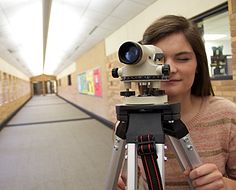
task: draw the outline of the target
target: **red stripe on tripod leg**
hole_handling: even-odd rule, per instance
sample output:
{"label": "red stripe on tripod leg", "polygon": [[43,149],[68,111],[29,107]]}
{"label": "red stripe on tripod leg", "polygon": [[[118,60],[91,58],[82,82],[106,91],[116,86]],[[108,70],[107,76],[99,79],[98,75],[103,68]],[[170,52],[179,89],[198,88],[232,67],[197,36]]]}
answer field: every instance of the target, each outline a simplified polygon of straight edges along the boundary
{"label": "red stripe on tripod leg", "polygon": [[[163,189],[162,188],[159,178],[160,179],[159,177],[158,168],[156,168],[156,164],[154,160],[155,160],[153,156],[154,155],[151,155],[152,161],[154,168],[157,178],[158,185],[159,189]],[[151,153],[151,146],[152,145],[148,144],[148,148]]]}
{"label": "red stripe on tripod leg", "polygon": [[155,159],[152,154],[152,160],[153,164],[155,167],[154,167],[156,175],[157,176],[159,176],[157,178],[159,189],[163,189],[162,188],[159,178],[160,180],[161,175],[160,177],[158,171],[160,169],[156,168],[155,162]]}
{"label": "red stripe on tripod leg", "polygon": [[[146,158],[147,157],[143,156],[146,169],[147,169],[148,177],[149,180],[148,180],[150,183],[152,190],[154,190],[153,187],[153,186],[150,173],[149,169]],[[142,152],[143,150],[143,146],[141,146]]]}
{"label": "red stripe on tripod leg", "polygon": [[145,157],[144,158],[145,164],[147,169],[149,181],[151,186],[151,189],[154,190],[153,185],[151,178],[151,177],[148,165]]}

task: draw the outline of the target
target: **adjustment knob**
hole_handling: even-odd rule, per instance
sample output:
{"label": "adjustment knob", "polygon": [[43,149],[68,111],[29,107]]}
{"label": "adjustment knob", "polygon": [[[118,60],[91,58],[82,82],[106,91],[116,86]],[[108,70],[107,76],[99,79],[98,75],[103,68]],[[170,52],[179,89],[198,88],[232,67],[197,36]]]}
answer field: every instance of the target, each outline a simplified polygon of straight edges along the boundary
{"label": "adjustment knob", "polygon": [[115,78],[119,78],[118,72],[118,68],[113,68],[112,71],[112,77]]}
{"label": "adjustment knob", "polygon": [[165,76],[169,76],[170,70],[170,65],[168,64],[164,64],[162,67],[162,74]]}
{"label": "adjustment knob", "polygon": [[155,53],[154,60],[154,61],[159,60],[157,61],[162,61],[160,60],[164,58],[164,54],[162,53]]}
{"label": "adjustment knob", "polygon": [[135,96],[135,91],[124,91],[120,92],[120,95],[126,97]]}

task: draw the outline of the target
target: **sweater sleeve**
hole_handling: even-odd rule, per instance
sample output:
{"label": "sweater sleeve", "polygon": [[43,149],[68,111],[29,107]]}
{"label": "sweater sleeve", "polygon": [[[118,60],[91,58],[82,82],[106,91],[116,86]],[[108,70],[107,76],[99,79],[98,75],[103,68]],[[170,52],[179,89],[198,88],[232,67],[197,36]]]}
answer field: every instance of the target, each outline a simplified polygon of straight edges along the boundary
{"label": "sweater sleeve", "polygon": [[229,152],[229,155],[226,167],[227,174],[229,178],[236,179],[236,117],[235,119],[232,119],[231,123],[232,122],[230,134],[229,149],[228,148]]}

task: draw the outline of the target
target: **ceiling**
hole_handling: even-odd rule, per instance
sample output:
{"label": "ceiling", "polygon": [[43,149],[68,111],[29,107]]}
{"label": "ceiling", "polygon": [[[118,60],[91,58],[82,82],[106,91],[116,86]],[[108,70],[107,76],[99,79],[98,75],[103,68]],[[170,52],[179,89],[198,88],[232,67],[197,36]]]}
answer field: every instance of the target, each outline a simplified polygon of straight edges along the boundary
{"label": "ceiling", "polygon": [[0,56],[12,65],[30,77],[42,74],[56,75],[73,62],[82,54],[126,23],[141,12],[147,7],[157,0],[0,0]]}

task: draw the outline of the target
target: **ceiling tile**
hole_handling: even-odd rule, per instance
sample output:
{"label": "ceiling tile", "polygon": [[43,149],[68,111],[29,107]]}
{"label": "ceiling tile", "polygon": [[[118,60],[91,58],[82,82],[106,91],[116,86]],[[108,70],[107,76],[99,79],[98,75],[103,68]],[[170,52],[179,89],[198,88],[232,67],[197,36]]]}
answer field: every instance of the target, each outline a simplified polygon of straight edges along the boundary
{"label": "ceiling tile", "polygon": [[8,24],[8,23],[7,19],[5,15],[1,10],[0,8],[0,27],[1,27]]}
{"label": "ceiling tile", "polygon": [[89,5],[89,9],[95,10],[106,14],[110,14],[123,0],[91,0],[91,3]]}
{"label": "ceiling tile", "polygon": [[124,1],[112,12],[111,16],[114,16],[120,18],[126,19],[126,21],[130,20],[131,19],[143,10],[145,7],[144,5],[140,4],[130,1]]}
{"label": "ceiling tile", "polygon": [[119,18],[112,16],[107,17],[103,22],[102,22],[100,26],[103,28],[105,28],[113,31],[117,29],[125,23],[126,23],[126,20],[124,19]]}
{"label": "ceiling tile", "polygon": [[158,0],[127,0],[129,1],[140,4],[145,5],[145,6],[150,5]]}
{"label": "ceiling tile", "polygon": [[96,11],[91,9],[87,9],[83,15],[82,17],[88,20],[91,20],[98,24],[100,24],[107,16],[108,15],[102,12],[98,11]]}
{"label": "ceiling tile", "polygon": [[85,8],[89,6],[91,0],[53,0],[53,2],[59,3],[63,3],[70,6],[75,7]]}

